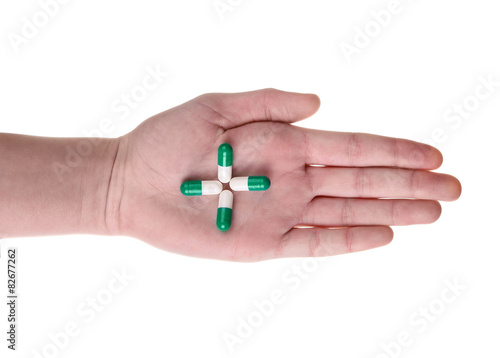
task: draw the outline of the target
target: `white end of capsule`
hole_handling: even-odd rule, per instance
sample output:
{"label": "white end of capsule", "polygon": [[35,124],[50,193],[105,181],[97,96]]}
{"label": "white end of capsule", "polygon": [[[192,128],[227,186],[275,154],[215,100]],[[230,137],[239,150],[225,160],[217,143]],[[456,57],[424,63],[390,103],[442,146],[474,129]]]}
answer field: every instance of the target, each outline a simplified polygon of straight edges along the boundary
{"label": "white end of capsule", "polygon": [[228,166],[226,167],[218,165],[218,177],[219,181],[223,183],[227,183],[231,180],[232,174],[232,166]]}
{"label": "white end of capsule", "polygon": [[249,191],[248,182],[248,177],[234,177],[236,178],[232,178],[229,183],[231,189],[235,191]]}
{"label": "white end of capsule", "polygon": [[215,181],[202,181],[202,195],[215,195],[220,194],[223,188],[222,184],[218,181],[213,180]]}
{"label": "white end of capsule", "polygon": [[224,190],[220,193],[219,198],[219,202],[218,207],[221,208],[227,208],[232,209],[233,207],[233,194],[231,191],[227,190]]}

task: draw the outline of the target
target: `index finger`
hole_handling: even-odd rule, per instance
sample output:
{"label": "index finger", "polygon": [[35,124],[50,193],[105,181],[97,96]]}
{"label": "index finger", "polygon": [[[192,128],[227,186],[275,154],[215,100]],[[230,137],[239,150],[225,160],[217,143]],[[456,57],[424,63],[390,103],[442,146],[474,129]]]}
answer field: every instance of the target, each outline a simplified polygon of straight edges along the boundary
{"label": "index finger", "polygon": [[439,150],[429,145],[409,140],[361,133],[332,132],[308,129],[303,129],[306,142],[306,164],[311,164],[331,166],[359,167],[372,166],[383,166],[432,170],[441,166],[443,158]]}

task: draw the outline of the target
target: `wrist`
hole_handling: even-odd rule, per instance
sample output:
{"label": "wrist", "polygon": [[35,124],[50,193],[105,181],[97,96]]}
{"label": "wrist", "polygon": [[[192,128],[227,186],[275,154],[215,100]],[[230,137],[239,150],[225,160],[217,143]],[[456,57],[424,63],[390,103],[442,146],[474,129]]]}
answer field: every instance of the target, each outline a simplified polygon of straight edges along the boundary
{"label": "wrist", "polygon": [[[47,206],[48,212],[57,213],[63,208],[67,209],[64,222],[55,227],[53,234],[82,234],[113,235],[115,225],[113,205],[115,191],[116,172],[115,168],[120,146],[120,138],[69,138],[62,141],[57,152],[65,153],[64,162],[60,162],[63,170],[56,174],[59,184],[55,188],[56,198],[62,198],[66,200],[53,200]],[[54,169],[54,161],[51,165]],[[86,147],[86,151],[81,149]]]}
{"label": "wrist", "polygon": [[95,187],[99,188],[97,198],[92,194],[88,197],[94,197],[98,205],[99,217],[93,221],[97,224],[97,230],[99,234],[106,235],[123,235],[121,226],[122,214],[122,203],[125,186],[125,172],[128,147],[128,136],[118,138],[108,139],[102,150],[102,156],[97,163],[96,176],[97,179],[93,181]]}
{"label": "wrist", "polygon": [[2,198],[0,208],[0,237],[43,236],[66,234],[113,234],[114,221],[111,203],[114,199],[116,190],[109,189],[117,182],[114,168],[121,139],[81,138],[50,138],[26,136],[11,134],[0,134],[0,198]]}

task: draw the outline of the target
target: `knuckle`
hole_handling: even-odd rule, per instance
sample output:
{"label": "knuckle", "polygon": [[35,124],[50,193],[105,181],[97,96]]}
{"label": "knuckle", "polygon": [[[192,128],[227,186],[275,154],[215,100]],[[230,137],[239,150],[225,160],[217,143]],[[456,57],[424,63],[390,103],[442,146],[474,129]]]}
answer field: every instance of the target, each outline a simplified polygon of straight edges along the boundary
{"label": "knuckle", "polygon": [[342,225],[345,226],[351,226],[355,224],[356,222],[356,212],[351,199],[345,199],[343,200],[342,213]]}
{"label": "knuckle", "polygon": [[395,225],[399,222],[400,218],[400,206],[398,201],[394,200],[392,200],[391,209],[391,225]]}
{"label": "knuckle", "polygon": [[345,245],[346,249],[348,253],[352,253],[355,241],[355,230],[354,232],[353,228],[347,228],[344,233]]}
{"label": "knuckle", "polygon": [[356,172],[355,183],[355,189],[358,197],[363,197],[366,193],[366,188],[368,180],[368,179],[365,168],[358,168]]}
{"label": "knuckle", "polygon": [[322,237],[321,230],[317,229],[313,229],[313,232],[309,241],[309,256],[312,257],[317,257],[319,254],[319,250],[321,247],[321,243]]}
{"label": "knuckle", "polygon": [[416,170],[412,170],[410,173],[409,181],[408,182],[409,188],[409,192],[411,197],[416,197],[417,192],[419,187],[419,180],[418,173]]}
{"label": "knuckle", "polygon": [[347,151],[348,162],[349,162],[351,166],[355,166],[358,162],[359,163],[362,152],[361,139],[359,133],[350,133],[348,140]]}

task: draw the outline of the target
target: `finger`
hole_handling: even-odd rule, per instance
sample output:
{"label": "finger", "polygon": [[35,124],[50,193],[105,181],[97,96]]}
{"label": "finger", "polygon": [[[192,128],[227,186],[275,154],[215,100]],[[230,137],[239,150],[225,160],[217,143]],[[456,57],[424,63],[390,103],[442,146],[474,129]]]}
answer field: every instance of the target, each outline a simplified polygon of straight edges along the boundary
{"label": "finger", "polygon": [[197,97],[194,101],[213,110],[216,115],[212,119],[216,124],[226,129],[233,128],[247,123],[261,121],[275,121],[289,123],[295,122],[311,116],[319,109],[320,103],[318,96],[311,94],[304,94],[291,92],[287,92],[274,89],[264,89],[255,91],[238,93],[210,93]]}
{"label": "finger", "polygon": [[275,258],[294,257],[315,257],[336,255],[355,252],[362,251],[386,245],[392,241],[393,236],[393,232],[391,228],[386,226],[367,226],[363,227],[356,227],[337,229],[313,228],[304,229],[294,228],[284,235],[275,254]]}
{"label": "finger", "polygon": [[429,145],[408,140],[362,133],[354,133],[332,132],[307,129],[302,129],[306,135],[308,145],[305,153],[307,164],[319,164],[333,166],[346,166],[350,167],[367,166],[388,166],[421,169],[437,169],[442,163],[443,157],[439,150]]}
{"label": "finger", "polygon": [[328,196],[362,198],[409,198],[452,201],[459,198],[461,191],[460,182],[454,177],[449,175],[419,170],[384,168],[357,168],[307,167],[307,174],[309,178],[314,196]]}
{"label": "finger", "polygon": [[344,227],[349,226],[372,225],[401,225],[428,224],[436,221],[441,214],[441,206],[438,201],[422,200],[360,199],[337,198],[317,197],[311,201],[304,212],[299,224],[303,225],[332,227],[337,226]]}

